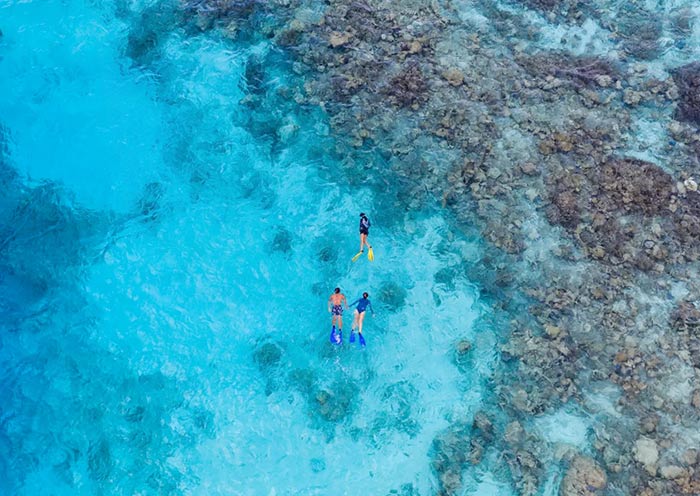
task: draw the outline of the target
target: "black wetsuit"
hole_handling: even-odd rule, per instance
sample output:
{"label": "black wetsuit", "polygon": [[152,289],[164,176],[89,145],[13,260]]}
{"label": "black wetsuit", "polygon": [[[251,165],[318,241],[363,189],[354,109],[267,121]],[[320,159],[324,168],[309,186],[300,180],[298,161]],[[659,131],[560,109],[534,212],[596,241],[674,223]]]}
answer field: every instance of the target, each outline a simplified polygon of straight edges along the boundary
{"label": "black wetsuit", "polygon": [[360,223],[359,228],[360,234],[363,234],[368,235],[371,224],[369,220],[366,216],[364,216],[360,218]]}

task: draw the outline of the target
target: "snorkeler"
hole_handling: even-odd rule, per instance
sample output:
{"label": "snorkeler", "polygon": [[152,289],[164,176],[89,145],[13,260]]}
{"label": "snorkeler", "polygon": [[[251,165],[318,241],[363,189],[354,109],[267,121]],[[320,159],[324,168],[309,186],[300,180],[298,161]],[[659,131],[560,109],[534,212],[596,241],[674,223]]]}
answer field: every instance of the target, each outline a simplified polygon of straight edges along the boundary
{"label": "snorkeler", "polygon": [[371,223],[365,213],[360,213],[360,222],[359,226],[360,238],[360,250],[352,259],[353,263],[360,257],[364,250],[365,244],[368,248],[368,257],[369,261],[374,261],[374,255],[372,247],[367,241],[367,237],[369,233],[369,228],[371,227]]}
{"label": "snorkeler", "polygon": [[363,322],[367,307],[372,312],[372,316],[374,316],[374,311],[371,302],[368,298],[368,293],[364,292],[361,298],[350,304],[350,306],[357,304],[357,306],[354,312],[354,317],[351,329],[350,341],[351,343],[355,341],[354,331],[356,327],[358,330],[360,345],[364,347],[366,343],[362,334]]}
{"label": "snorkeler", "polygon": [[[330,336],[331,343],[339,345],[342,344],[342,325],[343,303],[347,310],[348,306],[346,296],[341,293],[340,288],[336,287],[333,294],[331,294],[328,300],[328,310],[332,315],[332,330]],[[336,321],[338,324],[338,331],[336,334]]]}

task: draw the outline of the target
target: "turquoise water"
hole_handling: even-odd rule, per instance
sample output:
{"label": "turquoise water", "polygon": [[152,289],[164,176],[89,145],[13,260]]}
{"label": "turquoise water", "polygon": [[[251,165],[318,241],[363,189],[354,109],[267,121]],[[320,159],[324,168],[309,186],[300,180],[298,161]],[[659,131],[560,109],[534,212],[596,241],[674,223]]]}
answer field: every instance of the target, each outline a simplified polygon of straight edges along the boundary
{"label": "turquoise water", "polygon": [[[134,34],[144,31],[140,2],[48,1],[0,3],[0,122],[2,126],[3,241],[0,253],[2,320],[0,363],[4,393],[0,399],[0,487],[2,494],[267,494],[431,494],[437,485],[430,463],[433,438],[454,420],[470,419],[492,393],[488,378],[495,361],[499,329],[475,282],[462,275],[479,259],[481,240],[453,232],[449,219],[436,210],[407,212],[391,191],[372,188],[364,177],[347,177],[322,111],[293,104],[299,83],[284,55],[267,41],[233,42],[216,34],[193,34],[168,28],[165,14],[156,56],[138,56]],[[368,290],[378,314],[365,320],[366,349],[330,346],[326,298],[337,284],[352,298]],[[496,462],[488,469],[468,468],[469,494],[513,494],[502,467]],[[376,261],[349,262],[358,245],[356,226],[359,211],[371,213]],[[460,371],[453,362],[455,342],[465,338],[473,343],[471,368]],[[262,62],[262,83],[250,77]]]}

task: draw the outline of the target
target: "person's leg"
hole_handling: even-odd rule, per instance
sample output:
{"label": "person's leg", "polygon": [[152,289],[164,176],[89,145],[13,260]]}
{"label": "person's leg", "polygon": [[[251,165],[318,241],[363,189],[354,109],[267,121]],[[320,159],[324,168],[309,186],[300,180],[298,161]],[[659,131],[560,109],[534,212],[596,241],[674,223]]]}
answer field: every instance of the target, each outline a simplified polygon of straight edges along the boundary
{"label": "person's leg", "polygon": [[336,326],[335,328],[336,320],[337,316],[334,310],[332,310],[332,327],[330,335],[330,339],[331,343],[337,344],[338,341],[336,333]]}
{"label": "person's leg", "polygon": [[360,250],[362,253],[365,243],[366,245],[366,234],[362,233],[360,233]]}
{"label": "person's leg", "polygon": [[[331,342],[338,345],[342,343],[342,311],[338,309],[340,307],[334,306],[332,311],[333,315],[333,325],[330,338]],[[336,323],[339,327],[335,328]]]}
{"label": "person's leg", "polygon": [[359,314],[358,321],[358,331],[361,335],[362,334],[363,322],[365,315],[366,312],[363,312]]}
{"label": "person's leg", "polygon": [[350,339],[350,343],[354,343],[355,341],[355,330],[357,327],[358,317],[358,313],[356,308],[353,313],[353,320],[351,328]]}

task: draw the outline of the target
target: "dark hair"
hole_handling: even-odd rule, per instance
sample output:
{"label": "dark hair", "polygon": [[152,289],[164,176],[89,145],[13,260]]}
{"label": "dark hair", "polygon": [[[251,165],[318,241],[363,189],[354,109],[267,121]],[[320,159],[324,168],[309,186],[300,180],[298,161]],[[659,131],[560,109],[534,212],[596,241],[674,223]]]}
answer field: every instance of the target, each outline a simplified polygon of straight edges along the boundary
{"label": "dark hair", "polygon": [[366,217],[365,213],[363,211],[361,214],[360,212],[360,217]]}
{"label": "dark hair", "polygon": [[338,293],[340,293],[340,288],[338,287],[336,287],[334,291],[335,291],[336,295]]}
{"label": "dark hair", "polygon": [[363,298],[368,298],[368,296],[369,296],[367,292],[364,292],[363,294]]}

